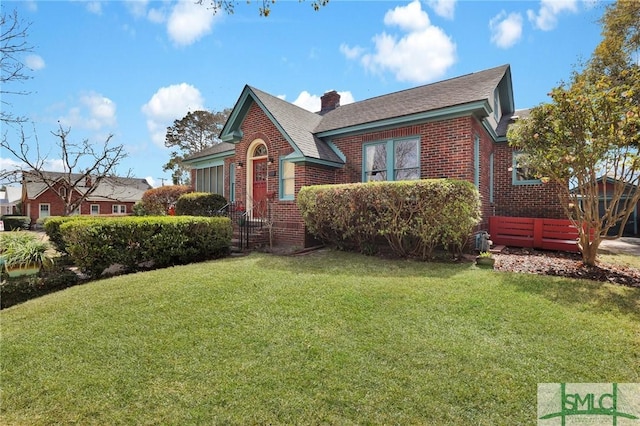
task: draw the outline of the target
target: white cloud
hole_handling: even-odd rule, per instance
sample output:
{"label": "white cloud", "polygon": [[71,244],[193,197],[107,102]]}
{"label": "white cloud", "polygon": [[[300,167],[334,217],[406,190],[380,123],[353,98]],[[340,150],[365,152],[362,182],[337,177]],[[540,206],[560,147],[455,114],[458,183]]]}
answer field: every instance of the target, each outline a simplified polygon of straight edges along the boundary
{"label": "white cloud", "polygon": [[340,45],[339,49],[342,54],[348,59],[356,59],[361,56],[362,56],[365,50],[364,48],[358,46],[352,47],[350,47],[344,43]]}
{"label": "white cloud", "polygon": [[178,46],[190,45],[211,32],[214,21],[219,14],[214,14],[201,5],[196,4],[193,0],[180,0],[173,8],[167,22],[167,29],[170,39]]}
{"label": "white cloud", "polygon": [[37,12],[38,8],[37,2],[34,0],[28,0],[25,2],[28,10],[32,12]]}
{"label": "white cloud", "polygon": [[59,118],[60,123],[64,126],[75,128],[87,129],[95,131],[115,126],[117,122],[116,117],[116,104],[110,99],[100,94],[94,92],[90,92],[79,96],[78,105],[72,106],[65,115]]}
{"label": "white cloud", "polygon": [[126,0],[124,3],[127,8],[135,17],[140,18],[145,16],[147,12],[146,13],[148,2],[149,4],[148,0]]}
{"label": "white cloud", "polygon": [[504,49],[511,47],[520,40],[522,35],[523,19],[519,13],[510,13],[509,15],[504,11],[503,11],[490,20],[489,25],[491,32],[491,42],[497,46]]}
{"label": "white cloud", "polygon": [[148,175],[145,179],[149,184],[150,185],[154,188],[159,186],[155,179],[153,177],[149,176]]}
{"label": "white cloud", "polygon": [[577,0],[541,0],[539,11],[528,10],[527,15],[529,19],[537,29],[548,31],[554,29],[557,25],[558,15],[564,12],[570,12],[575,13],[578,9]]}
{"label": "white cloud", "polygon": [[44,161],[44,163],[42,169],[47,171],[58,172],[62,172],[66,171],[65,168],[64,163],[62,159],[48,159]]}
{"label": "white cloud", "polygon": [[166,18],[164,11],[161,9],[153,8],[149,10],[147,14],[147,18],[152,22],[157,24],[165,22]]}
{"label": "white cloud", "polygon": [[44,59],[40,56],[35,54],[31,54],[26,56],[25,61],[25,65],[29,68],[35,71],[37,71],[45,68],[45,63]]}
{"label": "white cloud", "polygon": [[11,171],[18,170],[24,167],[24,164],[13,159],[0,157],[0,171],[3,172],[7,172]]}
{"label": "white cloud", "polygon": [[434,11],[438,15],[447,19],[454,19],[455,5],[458,0],[429,0],[428,4]]}
{"label": "white cloud", "polygon": [[320,96],[316,95],[312,95],[306,91],[302,91],[298,96],[293,102],[293,104],[312,112],[316,112],[320,110]]}
{"label": "white cloud", "polygon": [[[321,107],[321,95],[313,95],[306,91],[302,91],[298,96],[292,103],[300,107],[312,112],[316,112],[320,111]],[[351,92],[346,91],[344,92],[337,92],[340,96],[340,105],[344,105],[349,104],[354,102],[354,98]],[[284,99],[284,95],[283,97],[280,99]]]}
{"label": "white cloud", "polygon": [[[428,14],[422,8],[419,0],[415,0],[406,6],[400,6],[388,11],[384,18],[384,23],[389,27],[397,26],[404,32],[401,36],[384,32],[373,37],[373,41],[375,46],[374,53],[361,53],[359,58],[364,67],[371,72],[375,73],[392,72],[397,80],[418,83],[425,83],[443,76],[446,72],[456,61],[456,46],[449,36],[440,28],[431,24]],[[343,44],[340,50],[348,57],[354,57],[361,52],[359,47],[352,48]]]}
{"label": "white cloud", "polygon": [[152,141],[157,145],[163,147],[166,134],[166,128],[173,124],[174,120],[183,118],[187,112],[204,109],[204,100],[199,90],[193,86],[186,83],[183,83],[160,88],[147,103],[142,106],[142,111],[147,118],[147,127],[150,133]]}
{"label": "white cloud", "polygon": [[88,11],[94,14],[101,15],[102,13],[102,2],[100,1],[89,1],[86,3],[86,7]]}

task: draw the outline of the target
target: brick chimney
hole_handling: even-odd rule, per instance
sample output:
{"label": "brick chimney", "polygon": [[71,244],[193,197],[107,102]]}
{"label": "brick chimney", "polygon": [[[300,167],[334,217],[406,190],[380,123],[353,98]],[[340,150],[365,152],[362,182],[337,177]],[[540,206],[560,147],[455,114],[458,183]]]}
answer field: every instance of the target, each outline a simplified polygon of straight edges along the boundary
{"label": "brick chimney", "polygon": [[320,114],[326,113],[340,106],[340,95],[334,90],[325,93],[321,98],[321,107]]}

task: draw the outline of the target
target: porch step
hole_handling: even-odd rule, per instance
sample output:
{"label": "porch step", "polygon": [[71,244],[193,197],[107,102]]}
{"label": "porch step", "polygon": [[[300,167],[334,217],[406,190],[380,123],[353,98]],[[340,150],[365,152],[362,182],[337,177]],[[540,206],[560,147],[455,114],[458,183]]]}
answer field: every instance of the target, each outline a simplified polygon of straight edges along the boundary
{"label": "porch step", "polygon": [[491,248],[490,249],[490,253],[494,254],[498,254],[502,252],[505,248],[507,246],[503,245],[496,245]]}

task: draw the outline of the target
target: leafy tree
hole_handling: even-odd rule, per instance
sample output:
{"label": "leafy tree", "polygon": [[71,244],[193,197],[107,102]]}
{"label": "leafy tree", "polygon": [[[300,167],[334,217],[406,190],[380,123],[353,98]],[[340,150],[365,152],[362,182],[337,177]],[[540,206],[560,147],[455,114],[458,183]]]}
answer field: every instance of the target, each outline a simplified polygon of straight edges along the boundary
{"label": "leafy tree", "polygon": [[168,186],[163,186],[145,191],[141,200],[136,214],[143,215],[164,215],[168,214],[169,208],[175,205],[180,197],[185,194],[192,192],[191,187],[184,185],[170,185]]}
{"label": "leafy tree", "polygon": [[231,111],[230,109],[226,109],[220,112],[212,112],[201,110],[192,112],[188,112],[186,116],[179,120],[175,120],[172,126],[168,127],[165,140],[165,146],[169,148],[176,148],[176,150],[172,151],[170,160],[163,166],[163,171],[172,171],[172,178],[174,185],[177,185],[189,182],[188,175],[188,170],[183,163],[184,158],[199,152],[220,142],[218,135],[228,118]]}
{"label": "leafy tree", "polygon": [[[620,1],[608,6],[602,19],[603,38],[582,71],[573,73],[570,84],[563,84],[553,89],[550,94],[552,101],[532,109],[529,117],[519,121],[510,128],[508,135],[511,145],[525,150],[530,165],[540,176],[547,177],[561,188],[560,200],[567,216],[579,230],[579,245],[585,265],[595,265],[598,247],[603,239],[620,237],[627,222],[640,198],[640,66],[636,58],[640,45],[640,2]],[[617,225],[621,226],[616,236],[608,237],[609,231]]]}
{"label": "leafy tree", "polygon": [[[196,4],[206,5],[214,14],[223,11],[229,14],[233,14],[235,9],[236,1],[232,0],[197,0]],[[258,3],[262,3],[262,6],[259,6],[259,16],[268,17],[271,11],[271,5],[275,4],[276,0],[257,0]],[[330,0],[313,0],[311,3],[312,8],[317,12],[322,7],[328,4]],[[251,0],[247,0],[247,3],[251,3]],[[305,0],[298,0],[301,2]]]}
{"label": "leafy tree", "polygon": [[14,115],[10,110],[11,104],[7,101],[7,97],[11,95],[26,95],[26,91],[13,89],[13,83],[21,83],[31,78],[26,72],[26,67],[20,57],[26,53],[32,51],[32,47],[27,40],[28,31],[30,24],[25,22],[18,17],[17,11],[7,14],[3,9],[0,19],[0,98],[2,98],[0,112],[0,122],[5,124],[14,123],[21,123],[27,121],[25,117]]}
{"label": "leafy tree", "polygon": [[[64,216],[70,215],[97,190],[101,183],[115,176],[115,169],[127,155],[123,145],[111,146],[112,135],[108,136],[102,145],[91,143],[85,139],[80,144],[69,140],[70,129],[60,126],[58,132],[51,132],[56,138],[64,171],[59,173],[53,173],[45,169],[49,161],[48,155],[42,153],[37,138],[33,144],[20,126],[20,143],[16,146],[12,145],[4,134],[0,144],[0,148],[9,152],[20,162],[24,164],[24,168],[20,169],[0,171],[0,179],[17,182],[24,178],[32,182],[43,183],[56,194],[64,202]],[[114,186],[112,197],[116,200],[118,195]],[[102,196],[111,196],[105,192]]]}

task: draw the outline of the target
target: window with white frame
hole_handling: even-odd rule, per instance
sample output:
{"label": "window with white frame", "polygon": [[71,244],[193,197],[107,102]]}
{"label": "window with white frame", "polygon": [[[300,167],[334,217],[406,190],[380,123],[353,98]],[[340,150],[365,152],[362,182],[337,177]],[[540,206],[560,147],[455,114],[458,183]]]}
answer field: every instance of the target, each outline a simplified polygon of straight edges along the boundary
{"label": "window with white frame", "polygon": [[365,144],[363,148],[363,181],[385,181],[416,180],[420,178],[420,169],[419,138],[391,140],[375,143]]}
{"label": "window with white frame", "polygon": [[100,213],[100,206],[97,204],[91,204],[90,209],[90,214],[93,215],[99,215]]}
{"label": "window with white frame", "polygon": [[512,158],[512,182],[514,185],[531,184],[537,184],[542,182],[537,176],[537,174],[533,167],[530,166],[529,162],[529,158],[526,153],[519,151],[514,151]]}
{"label": "window with white frame", "polygon": [[294,199],[295,193],[295,164],[289,161],[281,160],[280,165],[280,199],[286,200],[290,200]]}
{"label": "window with white frame", "polygon": [[197,192],[203,192],[214,193],[224,195],[224,168],[222,165],[198,169],[196,169],[196,181],[195,188]]}
{"label": "window with white frame", "polygon": [[126,205],[119,205],[115,204],[113,205],[112,206],[112,213],[115,214],[126,214]]}
{"label": "window with white frame", "polygon": [[236,170],[236,166],[235,162],[230,164],[229,173],[229,199],[230,203],[235,201],[236,183],[235,185]]}
{"label": "window with white frame", "polygon": [[39,206],[39,218],[43,218],[51,216],[50,215],[50,204],[48,203],[40,203]]}

